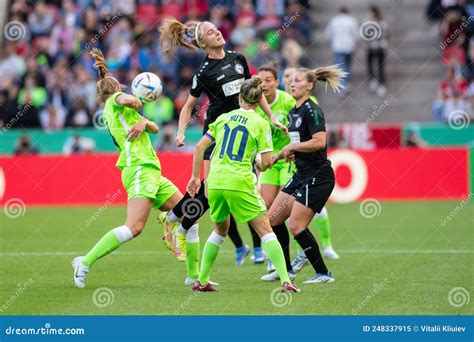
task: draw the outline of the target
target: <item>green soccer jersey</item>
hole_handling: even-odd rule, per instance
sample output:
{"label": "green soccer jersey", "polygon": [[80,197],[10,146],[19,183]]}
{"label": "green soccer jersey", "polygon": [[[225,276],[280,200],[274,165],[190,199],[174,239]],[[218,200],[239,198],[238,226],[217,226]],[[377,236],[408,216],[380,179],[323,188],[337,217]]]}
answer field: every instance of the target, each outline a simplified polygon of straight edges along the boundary
{"label": "green soccer jersey", "polygon": [[132,108],[121,106],[116,103],[117,96],[124,93],[117,92],[108,99],[105,104],[103,117],[107,128],[112,137],[113,141],[120,153],[116,166],[120,169],[129,166],[151,165],[161,169],[159,160],[152,146],[151,141],[146,131],[133,141],[128,141],[126,137],[129,129],[135,124],[141,120],[141,116]]}
{"label": "green soccer jersey", "polygon": [[253,110],[238,109],[225,114],[221,114],[215,122],[209,125],[209,130],[205,134],[216,142],[211,161],[210,171],[207,179],[208,189],[220,189],[246,191],[254,191],[256,186],[256,177],[253,171],[253,164],[256,154],[266,152],[272,151],[272,138],[269,124]]}
{"label": "green soccer jersey", "polygon": [[[285,92],[280,90],[277,90],[276,96],[273,102],[269,104],[271,110],[277,120],[280,121],[283,125],[288,126],[288,112],[294,107],[296,102],[292,96]],[[257,107],[257,112],[261,117],[265,119],[270,123],[272,136],[273,146],[273,154],[277,154],[282,148],[290,143],[290,138],[279,128],[273,125],[268,117],[260,107]]]}

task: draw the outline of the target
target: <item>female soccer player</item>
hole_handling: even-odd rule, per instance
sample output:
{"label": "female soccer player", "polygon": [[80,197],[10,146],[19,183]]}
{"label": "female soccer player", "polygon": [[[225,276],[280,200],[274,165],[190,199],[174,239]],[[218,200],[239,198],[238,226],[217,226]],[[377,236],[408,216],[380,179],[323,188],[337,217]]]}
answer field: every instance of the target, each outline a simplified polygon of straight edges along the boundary
{"label": "female soccer player", "polygon": [[[283,225],[286,219],[290,218],[290,229],[295,239],[304,250],[306,256],[316,272],[315,276],[303,283],[318,283],[333,282],[334,278],[327,268],[320,253],[318,245],[308,226],[315,214],[322,210],[330,195],[335,185],[334,173],[327,155],[325,122],[323,113],[318,105],[310,99],[312,93],[318,81],[326,83],[337,93],[341,87],[340,79],[346,74],[335,66],[329,66],[312,70],[304,68],[297,69],[291,76],[290,93],[296,101],[295,107],[289,113],[289,127],[291,143],[285,147],[272,158],[275,164],[281,159],[288,161],[295,160],[296,172],[285,186],[278,194],[271,207],[269,213],[272,227]],[[289,237],[282,239],[280,233],[279,240],[284,250],[289,247]]]}
{"label": "female soccer player", "polygon": [[288,276],[282,249],[275,234],[272,232],[265,205],[258,192],[255,176],[253,172],[253,163],[257,153],[261,153],[261,161],[258,167],[263,171],[271,166],[272,139],[269,124],[255,113],[255,109],[262,96],[261,82],[259,78],[254,77],[249,80],[244,81],[241,86],[239,100],[241,108],[219,116],[217,120],[210,125],[206,133],[197,145],[193,161],[193,172],[187,188],[188,192],[193,196],[198,193],[201,186],[200,171],[206,149],[214,143],[216,144],[211,160],[210,172],[207,179],[207,188],[211,219],[214,223],[214,229],[204,246],[199,278],[193,287],[193,291],[208,292],[218,291],[213,285],[209,284],[209,275],[229,229],[230,214],[232,213],[239,222],[249,222],[259,235],[281,279],[283,291],[299,292],[299,289],[292,285]]}
{"label": "female soccer player", "polygon": [[[94,48],[91,54],[95,60],[95,65],[99,73],[99,80],[97,84],[98,101],[105,103],[104,112],[104,121],[111,136],[120,153],[116,166],[122,170],[122,183],[128,194],[127,217],[124,225],[113,229],[106,233],[86,255],[77,257],[72,262],[74,273],[73,279],[76,287],[84,288],[89,269],[97,260],[117,249],[121,245],[140,234],[144,227],[150,213],[152,206],[164,210],[169,210],[177,204],[183,196],[177,188],[167,179],[161,175],[161,167],[149,137],[144,131],[154,134],[158,133],[158,125],[140,116],[136,111],[142,107],[142,102],[133,96],[121,92],[121,85],[109,72],[105,59],[100,50]],[[189,233],[197,237],[197,230]]]}
{"label": "female soccer player", "polygon": [[[203,133],[207,132],[209,125],[215,121],[220,115],[239,108],[239,90],[242,83],[251,76],[246,59],[242,54],[224,49],[225,41],[221,33],[213,23],[207,21],[201,22],[193,21],[185,24],[173,19],[169,19],[164,24],[160,38],[162,43],[169,39],[171,47],[180,46],[192,50],[200,49],[206,52],[207,56],[193,78],[190,94],[180,114],[178,132],[175,142],[177,146],[183,146],[185,141],[185,132],[190,120],[192,112],[203,92],[209,97],[210,104],[207,113]],[[190,197],[187,193],[180,202],[169,214],[163,224],[175,223],[184,216],[182,224],[177,228],[175,242],[174,251],[179,250],[184,253],[184,244],[182,243],[187,232],[209,208],[207,199],[204,193],[204,186],[200,186],[201,192],[195,195],[193,208],[200,208],[199,212],[186,216],[186,204],[190,204]],[[241,265],[249,249],[244,245],[239,235],[229,234],[236,247],[237,256],[236,263]],[[273,124],[287,132],[286,127],[276,120],[271,111],[264,97],[258,103]],[[204,160],[205,178],[209,172],[210,160],[215,144],[213,144],[205,151]],[[231,232],[237,232],[235,220],[231,217]]]}

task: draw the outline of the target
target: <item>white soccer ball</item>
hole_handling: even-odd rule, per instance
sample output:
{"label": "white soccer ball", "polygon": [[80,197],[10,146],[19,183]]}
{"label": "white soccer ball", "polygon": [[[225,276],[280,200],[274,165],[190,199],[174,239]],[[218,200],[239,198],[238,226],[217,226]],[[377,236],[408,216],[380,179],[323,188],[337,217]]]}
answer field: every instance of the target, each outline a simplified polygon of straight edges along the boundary
{"label": "white soccer ball", "polygon": [[133,95],[143,102],[150,102],[155,101],[162,92],[162,85],[161,81],[159,77],[153,73],[148,72],[144,72],[139,74],[134,78],[132,83],[131,88]]}

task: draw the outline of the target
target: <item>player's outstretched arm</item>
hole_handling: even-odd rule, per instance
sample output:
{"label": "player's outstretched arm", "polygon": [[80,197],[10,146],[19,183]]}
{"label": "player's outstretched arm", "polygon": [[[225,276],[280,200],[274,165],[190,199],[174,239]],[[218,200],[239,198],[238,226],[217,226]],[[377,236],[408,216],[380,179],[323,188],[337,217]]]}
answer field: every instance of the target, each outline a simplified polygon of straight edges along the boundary
{"label": "player's outstretched arm", "polygon": [[185,137],[185,132],[189,123],[193,108],[197,105],[198,98],[191,95],[189,95],[186,102],[181,111],[179,116],[178,133],[175,139],[175,144],[177,147],[181,147],[184,145]]}
{"label": "player's outstretched arm", "polygon": [[201,183],[200,179],[200,175],[201,167],[204,157],[204,153],[207,148],[212,145],[213,141],[208,135],[204,135],[198,143],[194,152],[193,161],[192,176],[189,182],[188,181],[187,192],[193,197],[199,191]]}
{"label": "player's outstretched arm", "polygon": [[134,96],[126,94],[121,94],[115,98],[117,99],[115,100],[118,105],[127,107],[132,108],[136,110],[139,110],[142,106],[142,102]]}
{"label": "player's outstretched arm", "polygon": [[259,102],[259,105],[264,112],[275,126],[279,127],[281,129],[286,133],[284,134],[288,134],[288,128],[277,120],[274,116],[265,97],[266,96],[262,96]]}

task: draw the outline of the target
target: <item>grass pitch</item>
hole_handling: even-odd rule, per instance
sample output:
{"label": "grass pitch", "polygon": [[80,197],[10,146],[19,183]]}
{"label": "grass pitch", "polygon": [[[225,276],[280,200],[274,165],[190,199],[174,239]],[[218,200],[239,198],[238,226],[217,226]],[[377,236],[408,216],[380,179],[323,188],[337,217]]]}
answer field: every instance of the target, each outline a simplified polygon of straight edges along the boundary
{"label": "grass pitch", "polygon": [[[110,229],[123,224],[125,216],[125,207],[110,207],[103,211],[96,208],[27,208],[23,216],[13,219],[0,213],[0,314],[74,315],[78,314],[105,315],[113,314],[152,315],[254,315],[266,314],[275,315],[400,315],[414,314],[457,315],[474,313],[472,301],[474,248],[473,243],[474,203],[448,202],[399,203],[393,202],[382,203],[380,213],[371,219],[361,215],[358,204],[328,206],[332,227],[333,245],[341,256],[341,260],[327,260],[328,266],[337,279],[334,284],[304,285],[300,283],[314,275],[309,266],[298,274],[296,282],[303,289],[301,294],[286,295],[272,291],[278,287],[278,283],[263,283],[259,277],[265,273],[265,265],[253,265],[249,258],[241,268],[234,265],[234,250],[231,241],[225,242],[211,278],[220,283],[220,293],[193,293],[190,288],[184,286],[185,265],[174,258],[161,241],[161,230],[154,212],[141,236],[121,247],[119,251],[98,261],[91,270],[85,290],[73,287],[71,261],[74,256],[85,254],[100,237]],[[200,231],[202,246],[210,232],[210,222],[207,215],[201,220]],[[247,244],[252,244],[248,228],[241,224],[240,231]],[[90,217],[97,217],[91,224]]]}

